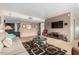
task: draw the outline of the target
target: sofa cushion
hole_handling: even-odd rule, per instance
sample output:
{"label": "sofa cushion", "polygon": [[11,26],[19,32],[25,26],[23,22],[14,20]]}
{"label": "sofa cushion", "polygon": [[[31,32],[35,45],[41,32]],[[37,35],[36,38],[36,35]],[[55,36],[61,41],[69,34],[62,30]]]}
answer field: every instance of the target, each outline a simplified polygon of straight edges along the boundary
{"label": "sofa cushion", "polygon": [[7,47],[11,47],[12,46],[12,42],[11,38],[6,38],[3,42],[3,44]]}
{"label": "sofa cushion", "polygon": [[2,51],[3,45],[1,41],[0,44],[0,53]]}

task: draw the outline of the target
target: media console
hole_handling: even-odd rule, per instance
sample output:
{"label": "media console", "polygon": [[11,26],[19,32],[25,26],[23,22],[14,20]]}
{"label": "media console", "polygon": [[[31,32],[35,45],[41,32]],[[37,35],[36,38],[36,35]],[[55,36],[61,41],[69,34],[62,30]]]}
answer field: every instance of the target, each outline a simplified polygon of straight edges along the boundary
{"label": "media console", "polygon": [[63,35],[56,32],[50,32],[52,33],[48,33],[48,37],[58,39],[65,41],[68,41],[67,37]]}

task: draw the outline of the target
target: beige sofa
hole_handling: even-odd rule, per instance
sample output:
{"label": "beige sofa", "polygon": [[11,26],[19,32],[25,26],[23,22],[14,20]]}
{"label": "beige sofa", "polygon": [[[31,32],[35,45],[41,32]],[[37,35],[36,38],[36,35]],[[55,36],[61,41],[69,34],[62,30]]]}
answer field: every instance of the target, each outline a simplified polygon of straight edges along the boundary
{"label": "beige sofa", "polygon": [[29,55],[29,54],[23,46],[22,43],[19,38],[15,38],[12,42],[12,47],[8,48],[6,47],[2,48],[2,52],[1,50],[0,55]]}
{"label": "beige sofa", "polygon": [[2,49],[4,45],[3,44],[4,39],[5,40],[7,33],[3,32],[5,31],[0,29],[0,53]]}
{"label": "beige sofa", "polygon": [[[0,32],[0,53],[4,45],[2,44],[4,43],[2,43],[6,36],[4,32]],[[0,29],[0,31],[1,31],[1,30]]]}
{"label": "beige sofa", "polygon": [[2,51],[3,45],[1,41],[0,44],[0,53]]}

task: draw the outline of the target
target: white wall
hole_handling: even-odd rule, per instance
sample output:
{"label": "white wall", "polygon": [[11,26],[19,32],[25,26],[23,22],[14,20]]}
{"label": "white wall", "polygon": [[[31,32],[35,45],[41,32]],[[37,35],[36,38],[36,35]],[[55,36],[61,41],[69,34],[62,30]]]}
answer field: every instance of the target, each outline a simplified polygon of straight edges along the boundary
{"label": "white wall", "polygon": [[[48,33],[55,32],[56,32],[63,35],[67,37],[68,41],[72,40],[69,38],[71,38],[70,34],[71,36],[70,28],[71,24],[70,23],[71,19],[70,16],[71,18],[71,13],[70,12],[68,13],[62,14],[54,17],[48,18],[46,21],[45,28],[48,29]],[[51,28],[51,23],[53,22],[57,22],[58,21],[63,21],[63,26],[63,28]],[[68,25],[64,25],[66,22],[67,24]]]}
{"label": "white wall", "polygon": [[14,28],[15,26],[15,32],[19,31],[18,30],[18,24],[16,22]]}
{"label": "white wall", "polygon": [[4,17],[2,15],[0,18],[0,23],[1,21],[0,26],[0,30],[4,30]]}
{"label": "white wall", "polygon": [[79,8],[75,9],[74,10],[72,13],[74,16],[73,18],[75,21],[74,27],[75,25],[74,29],[75,33],[74,31],[75,38],[79,37]]}
{"label": "white wall", "polygon": [[41,30],[40,28],[41,34],[42,35],[44,28],[45,23],[43,21],[41,24],[40,22],[40,26]]}
{"label": "white wall", "polygon": [[[20,29],[19,30],[20,32],[20,36],[23,37],[33,36],[37,35],[38,29],[38,24],[36,23],[25,22],[21,22],[20,25]],[[27,27],[23,28],[23,25],[28,26],[26,25],[31,25],[31,29],[27,29]]]}
{"label": "white wall", "polygon": [[76,18],[75,23],[75,38],[79,37],[79,20],[78,22],[79,18]]}
{"label": "white wall", "polygon": [[70,41],[73,41],[75,36],[73,35],[75,35],[75,31],[74,26],[75,26],[74,19],[74,15],[71,11],[71,15],[70,26]]}

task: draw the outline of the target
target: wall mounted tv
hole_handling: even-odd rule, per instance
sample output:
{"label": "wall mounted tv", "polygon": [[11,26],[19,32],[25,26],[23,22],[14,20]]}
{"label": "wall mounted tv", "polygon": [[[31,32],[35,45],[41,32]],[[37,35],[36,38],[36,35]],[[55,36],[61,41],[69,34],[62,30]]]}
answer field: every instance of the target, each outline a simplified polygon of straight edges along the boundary
{"label": "wall mounted tv", "polygon": [[52,22],[51,24],[51,28],[63,28],[63,21],[59,21],[55,22]]}

